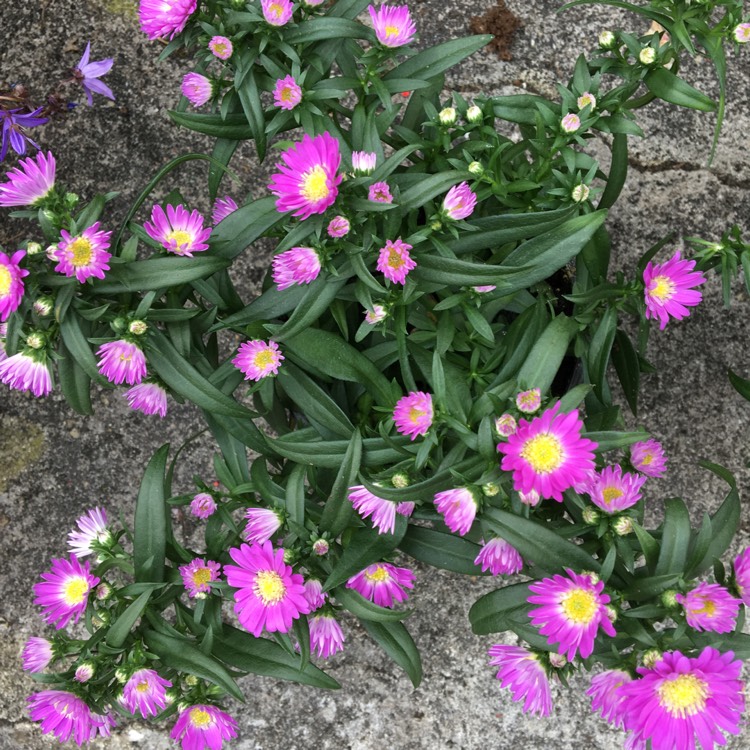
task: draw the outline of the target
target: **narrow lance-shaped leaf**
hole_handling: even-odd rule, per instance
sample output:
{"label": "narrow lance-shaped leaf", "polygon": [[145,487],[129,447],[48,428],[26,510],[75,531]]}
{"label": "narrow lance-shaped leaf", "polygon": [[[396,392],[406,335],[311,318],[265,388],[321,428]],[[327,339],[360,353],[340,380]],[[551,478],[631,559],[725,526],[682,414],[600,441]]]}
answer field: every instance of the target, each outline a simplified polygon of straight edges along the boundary
{"label": "narrow lance-shaped leaf", "polygon": [[164,580],[164,563],[168,521],[164,487],[165,475],[169,444],[165,444],[154,454],[146,468],[141,484],[135,511],[134,538],[133,556],[136,582],[160,582]]}

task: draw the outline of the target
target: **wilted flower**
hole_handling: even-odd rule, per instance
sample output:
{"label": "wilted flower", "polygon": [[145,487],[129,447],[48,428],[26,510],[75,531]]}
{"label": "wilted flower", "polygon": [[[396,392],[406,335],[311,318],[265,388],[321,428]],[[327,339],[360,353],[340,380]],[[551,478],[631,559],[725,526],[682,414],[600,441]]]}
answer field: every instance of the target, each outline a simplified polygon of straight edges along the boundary
{"label": "wilted flower", "polygon": [[354,508],[363,519],[372,518],[373,526],[377,529],[379,534],[389,533],[393,535],[395,527],[396,503],[376,496],[363,486],[351,486],[348,491],[348,497]]}
{"label": "wilted flower", "polygon": [[91,277],[103,279],[106,271],[110,269],[108,262],[112,254],[106,251],[111,247],[109,241],[112,231],[99,231],[100,223],[97,221],[73,238],[65,229],[61,230],[61,236],[56,255],[58,262],[54,270],[69,277],[75,276],[78,281],[82,282]]}
{"label": "wilted flower", "polygon": [[292,110],[302,101],[302,90],[295,80],[293,76],[288,75],[282,79],[277,80],[274,89],[274,105],[285,110]]}
{"label": "wilted flower", "polygon": [[478,508],[473,492],[466,487],[439,492],[434,497],[434,504],[436,509],[444,518],[445,523],[451,531],[462,536],[469,532],[474,521]]}
{"label": "wilted flower", "polygon": [[195,12],[198,0],[140,0],[139,11],[139,18],[141,29],[152,40],[163,37],[171,40],[184,29],[190,15]]}
{"label": "wilted flower", "polygon": [[411,257],[408,251],[412,249],[412,246],[402,241],[400,237],[393,241],[387,240],[385,246],[380,249],[376,269],[384,274],[385,277],[392,282],[404,285],[407,274],[418,265]]}
{"label": "wilted flower", "polygon": [[443,202],[443,211],[447,217],[453,220],[462,220],[468,218],[473,212],[477,201],[477,197],[466,182],[464,182],[450,188]]}
{"label": "wilted flower", "polygon": [[213,93],[213,85],[210,79],[203,75],[195,72],[189,72],[183,78],[181,88],[182,93],[195,107],[199,107],[208,102]]}
{"label": "wilted flower", "polygon": [[602,717],[616,728],[623,727],[624,697],[620,692],[618,688],[634,680],[630,674],[620,669],[611,669],[592,677],[590,687],[586,692],[592,699],[592,710],[595,712],[599,711]]}
{"label": "wilted flower", "polygon": [[76,524],[79,531],[73,530],[68,535],[68,545],[71,553],[80,559],[93,554],[97,551],[96,546],[108,543],[111,539],[111,533],[107,527],[107,519],[105,510],[96,506],[77,519]]}
{"label": "wilted flower", "polygon": [[71,619],[76,623],[86,609],[89,591],[98,584],[100,579],[91,575],[88,561],[82,564],[73,554],[68,558],[52,558],[50,571],[41,574],[42,581],[34,585],[35,604],[43,608],[42,616],[48,624],[54,624],[57,630],[65,627]]}
{"label": "wilted flower", "polygon": [[397,602],[401,603],[409,599],[405,589],[414,587],[414,573],[409,569],[397,567],[388,563],[381,562],[370,565],[347,581],[346,587],[354,589],[365,598],[380,606],[391,608]]}
{"label": "wilted flower", "polygon": [[77,66],[73,72],[74,77],[83,87],[86,94],[89,106],[93,106],[93,93],[97,93],[113,100],[115,99],[112,91],[103,81],[97,80],[102,76],[109,72],[112,67],[114,60],[111,58],[93,62],[90,62],[90,42],[88,42],[82,57]]}
{"label": "wilted flower", "polygon": [[517,422],[514,416],[508,413],[504,413],[504,414],[496,418],[494,423],[497,433],[503,437],[508,437],[516,432],[517,428]]}
{"label": "wilted flower", "polygon": [[153,382],[143,382],[133,386],[125,392],[124,396],[128,402],[129,407],[134,410],[138,410],[147,415],[153,415],[157,414],[162,418],[166,417],[168,405],[166,391],[160,384]]}
{"label": "wilted flower", "polygon": [[53,734],[61,743],[73,739],[79,747],[100,735],[108,738],[111,729],[115,724],[114,718],[109,715],[95,715],[83,700],[70,692],[59,690],[45,690],[27,698],[30,717],[33,721],[40,722],[40,727],[43,734]]}
{"label": "wilted flower", "polygon": [[4,207],[27,206],[36,206],[52,191],[55,181],[56,162],[51,152],[44,154],[40,151],[35,156],[19,160],[18,166],[11,169],[6,173],[7,182],[0,184],[0,206]]}
{"label": "wilted flower", "polygon": [[322,614],[311,617],[309,622],[310,642],[311,651],[320,657],[326,659],[343,649],[343,644],[345,637],[341,628],[333,614]]}
{"label": "wilted flower", "polygon": [[14,390],[31,391],[36,397],[47,396],[52,391],[52,379],[46,356],[44,352],[25,349],[12,356],[0,357],[0,381]]}
{"label": "wilted flower", "polygon": [[196,517],[204,519],[210,517],[216,510],[216,503],[210,494],[203,492],[195,495],[190,505],[191,513]]}
{"label": "wilted flower", "polygon": [[416,33],[416,28],[410,16],[408,6],[390,6],[383,4],[377,9],[371,5],[367,7],[373,24],[377,40],[385,47],[395,48],[409,44],[413,39]]}
{"label": "wilted flower", "polygon": [[215,202],[212,211],[212,224],[215,226],[225,219],[225,218],[238,209],[236,202],[228,195],[227,195],[222,198],[218,198]]}
{"label": "wilted flower", "polygon": [[410,393],[406,396],[399,399],[394,409],[393,418],[398,432],[409,436],[412,441],[418,436],[426,434],[432,425],[433,419],[433,411],[432,396],[428,393],[418,391]]}
{"label": "wilted flower", "polygon": [[517,702],[524,701],[523,708],[524,712],[548,717],[552,708],[551,692],[548,676],[537,655],[519,647],[501,644],[497,644],[489,648],[490,664],[500,668],[496,676],[501,682],[501,688],[510,687],[513,700]]}
{"label": "wilted flower", "polygon": [[321,269],[320,257],[314,249],[309,247],[294,247],[275,256],[273,260],[273,280],[280,292],[294,285],[309,284],[317,278]]}
{"label": "wilted flower", "polygon": [[146,360],[142,350],[134,343],[124,340],[118,340],[105,343],[98,348],[97,354],[100,358],[98,362],[99,372],[111,382],[118,385],[124,382],[130,385],[135,385],[141,382],[147,373]]}
{"label": "wilted flower", "polygon": [[39,673],[44,671],[51,661],[54,655],[53,644],[45,638],[37,637],[31,637],[26,641],[22,654],[23,670],[33,673]]}
{"label": "wilted flower", "polygon": [[283,26],[292,18],[293,10],[293,3],[289,0],[261,0],[261,6],[263,15],[267,23],[273,26]]}
{"label": "wilted flower", "polygon": [[683,605],[688,625],[698,631],[707,631],[725,633],[731,632],[735,627],[740,605],[742,601],[734,597],[721,585],[702,582],[685,595],[678,593],[675,597],[676,602]]}
{"label": "wilted flower", "polygon": [[182,750],[221,750],[224,740],[229,740],[237,737],[237,723],[230,715],[213,705],[200,704],[191,706],[181,711],[170,735],[171,739],[181,742]]}
{"label": "wilted flower", "polygon": [[364,176],[371,174],[375,170],[377,156],[375,152],[353,151],[352,154],[352,165],[355,175]]}
{"label": "wilted flower", "polygon": [[374,325],[384,320],[387,316],[387,310],[383,305],[375,304],[372,310],[366,310],[365,315],[365,321],[370,325]]}
{"label": "wilted flower", "polygon": [[702,272],[693,271],[697,261],[681,259],[681,253],[678,249],[670,260],[663,264],[648,263],[643,274],[645,288],[646,318],[660,320],[660,331],[665,328],[670,317],[680,320],[689,315],[688,307],[698,306],[702,299],[702,293],[694,288],[707,281]]}
{"label": "wilted flower", "polygon": [[40,126],[48,122],[48,118],[38,116],[43,110],[42,106],[32,112],[28,112],[21,108],[10,110],[0,110],[0,140],[0,163],[4,160],[10,147],[20,156],[25,155],[27,143],[37,148],[41,147],[27,135],[25,131],[30,128]]}
{"label": "wilted flower", "polygon": [[481,549],[474,561],[475,565],[480,566],[483,572],[490,571],[493,576],[502,575],[510,575],[520,572],[523,567],[523,559],[516,549],[501,537],[495,537],[483,544]]}
{"label": "wilted flower", "polygon": [[479,294],[484,294],[489,293],[497,289],[496,285],[478,285],[472,287],[473,291]]}
{"label": "wilted flower", "polygon": [[29,275],[29,271],[22,269],[20,263],[27,253],[23,250],[18,250],[11,257],[0,251],[0,321],[6,321],[11,313],[19,307],[24,294],[25,288],[23,278]]}
{"label": "wilted flower", "polygon": [[372,184],[368,190],[368,200],[380,203],[389,204],[393,202],[393,198],[389,186],[386,182],[381,181]]}
{"label": "wilted flower", "polygon": [[166,214],[161,205],[155,204],[152,209],[151,216],[151,221],[144,222],[144,228],[150,237],[161,244],[168,252],[191,258],[193,253],[207,250],[211,229],[203,226],[204,218],[200,212],[196,210],[190,212],[181,204],[175,206],[167,205]]}
{"label": "wilted flower", "polygon": [[277,375],[281,362],[285,359],[279,350],[278,344],[273,341],[251,340],[241,344],[235,357],[232,361],[235,367],[243,372],[246,380],[258,381],[270,375]]}
{"label": "wilted flower", "polygon": [[191,598],[200,598],[211,591],[211,583],[218,580],[220,576],[221,566],[218,562],[196,558],[189,563],[178,568],[183,580],[183,583]]}
{"label": "wilted flower", "polygon": [[311,613],[324,605],[327,598],[327,594],[323,592],[323,588],[321,582],[314,578],[310,578],[304,581],[304,596],[310,606]]}
{"label": "wilted flower", "polygon": [[396,506],[396,513],[405,517],[410,517],[413,513],[416,506],[415,502],[405,501],[399,502]]}
{"label": "wilted flower", "polygon": [[221,60],[225,61],[229,59],[233,52],[233,46],[231,40],[223,36],[216,35],[212,37],[207,46],[214,56]]}
{"label": "wilted flower", "polygon": [[581,122],[579,116],[574,113],[568,113],[561,119],[561,128],[565,133],[570,134],[575,133],[580,128]]}

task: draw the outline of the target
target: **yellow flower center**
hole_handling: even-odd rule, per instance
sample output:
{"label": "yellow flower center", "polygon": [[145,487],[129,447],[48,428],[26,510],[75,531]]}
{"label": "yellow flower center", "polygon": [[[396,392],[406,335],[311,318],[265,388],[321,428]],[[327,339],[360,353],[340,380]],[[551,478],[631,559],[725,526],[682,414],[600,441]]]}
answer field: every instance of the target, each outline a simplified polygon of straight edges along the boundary
{"label": "yellow flower center", "polygon": [[66,604],[70,606],[77,605],[84,601],[89,591],[89,584],[87,579],[81,576],[77,576],[70,579],[64,584],[63,591],[63,597]]}
{"label": "yellow flower center", "polygon": [[537,474],[547,474],[553,472],[562,465],[564,458],[563,448],[560,442],[555,436],[548,433],[541,433],[526,441],[521,451],[521,455],[531,466]]}
{"label": "yellow flower center", "polygon": [[389,580],[390,577],[388,571],[383,567],[378,565],[375,570],[371,572],[367,570],[364,574],[364,577],[371,582],[381,582]]}
{"label": "yellow flower center", "polygon": [[669,277],[662,275],[658,275],[652,281],[652,287],[649,291],[649,295],[662,302],[668,301],[675,293],[676,287],[673,281]]}
{"label": "yellow flower center", "polygon": [[291,101],[292,97],[292,90],[290,86],[286,86],[282,88],[280,95],[281,100],[287,102]]}
{"label": "yellow flower center", "polygon": [[328,176],[322,165],[317,165],[302,176],[301,185],[301,192],[304,198],[311,202],[318,202],[326,198],[330,192],[328,185]]}
{"label": "yellow flower center", "polygon": [[70,260],[71,264],[75,267],[87,266],[91,263],[93,252],[92,242],[84,237],[76,237],[67,247],[67,251],[73,254]]}
{"label": "yellow flower center", "polygon": [[136,687],[136,691],[140,693],[144,693],[149,691],[150,687],[149,683],[145,680],[138,683],[137,683]]}
{"label": "yellow flower center", "polygon": [[282,600],[286,593],[286,588],[280,575],[274,571],[266,571],[258,572],[255,579],[254,588],[254,592],[262,601],[264,605],[275,604]]}
{"label": "yellow flower center", "polygon": [[682,718],[696,714],[704,709],[709,692],[707,683],[693,674],[681,674],[674,679],[662,682],[657,689],[657,692],[661,706],[673,716],[678,716]]}
{"label": "yellow flower center", "polygon": [[227,45],[223,42],[215,42],[213,46],[214,52],[218,55],[222,55],[226,54],[227,50]]}
{"label": "yellow flower center", "polygon": [[385,36],[388,37],[397,36],[400,32],[399,27],[391,25],[387,25],[385,28]]}
{"label": "yellow flower center", "polygon": [[254,358],[254,364],[258,369],[264,370],[270,367],[274,364],[274,353],[270,350],[266,349],[257,353]]}
{"label": "yellow flower center", "polygon": [[9,294],[10,288],[12,281],[12,277],[10,272],[5,265],[0,264],[0,297],[4,297]]}
{"label": "yellow flower center", "polygon": [[593,592],[580,588],[575,588],[565,594],[560,604],[567,619],[577,624],[589,624],[597,614],[598,610],[598,602],[596,597]]}
{"label": "yellow flower center", "polygon": [[209,583],[211,580],[211,573],[210,569],[206,567],[201,567],[203,568],[199,568],[192,573],[192,579],[193,583],[197,586],[203,585]]}
{"label": "yellow flower center", "polygon": [[387,264],[390,268],[398,269],[405,265],[405,261],[395,249],[390,249],[388,257]]}
{"label": "yellow flower center", "polygon": [[651,452],[647,452],[642,458],[640,462],[641,464],[646,466],[650,465],[653,461],[654,460],[654,456]]}
{"label": "yellow flower center", "polygon": [[184,249],[191,243],[192,239],[190,234],[183,230],[174,230],[168,234],[166,238],[169,241],[174,241],[176,245],[175,251],[178,253],[184,252]]}
{"label": "yellow flower center", "polygon": [[411,423],[416,425],[419,420],[426,415],[425,411],[412,407],[409,411],[408,418]]}
{"label": "yellow flower center", "polygon": [[210,714],[205,710],[198,708],[193,708],[190,712],[190,721],[194,727],[201,729],[210,725],[213,720]]}
{"label": "yellow flower center", "polygon": [[710,618],[715,616],[717,609],[716,603],[711,599],[707,597],[701,597],[697,597],[703,602],[702,606],[698,608],[694,608],[689,611],[693,614],[704,614]]}
{"label": "yellow flower center", "polygon": [[624,495],[624,491],[617,487],[606,487],[602,492],[603,501],[606,505],[610,505],[613,501],[618,499]]}
{"label": "yellow flower center", "polygon": [[272,3],[269,7],[269,13],[277,19],[280,18],[283,12],[283,9],[280,4],[276,3]]}

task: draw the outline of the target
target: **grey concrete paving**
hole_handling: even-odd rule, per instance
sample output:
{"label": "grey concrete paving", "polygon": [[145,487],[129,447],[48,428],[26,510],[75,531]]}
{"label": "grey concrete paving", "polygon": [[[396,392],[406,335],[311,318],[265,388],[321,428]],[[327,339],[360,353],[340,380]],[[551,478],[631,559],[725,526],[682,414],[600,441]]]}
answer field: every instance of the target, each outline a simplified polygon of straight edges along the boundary
{"label": "grey concrete paving", "polygon": [[[423,652],[426,679],[416,691],[351,622],[346,624],[347,649],[329,665],[344,690],[330,694],[266,679],[246,679],[247,706],[231,706],[240,723],[239,750],[376,749],[420,750],[459,749],[608,750],[621,747],[621,736],[593,717],[581,692],[555,691],[555,715],[545,720],[526,718],[496,681],[484,654],[493,640],[471,636],[465,613],[488,583],[420,569],[410,627]],[[96,417],[85,419],[72,413],[57,394],[41,401],[2,389],[0,393],[0,566],[4,581],[0,614],[0,749],[36,750],[57,746],[26,719],[24,699],[34,686],[20,671],[20,651],[27,637],[44,632],[32,602],[31,587],[52,556],[65,553],[65,535],[78,515],[96,503],[130,518],[144,462],[161,443],[201,429],[197,411],[173,404],[164,423],[131,413],[121,396],[106,391],[95,394]],[[4,4],[0,26],[0,78],[23,81],[40,94],[53,77],[76,63],[88,39],[95,58],[113,56],[116,64],[107,80],[118,96],[114,105],[100,99],[93,111],[81,107],[64,122],[48,126],[40,138],[58,156],[58,177],[84,196],[116,187],[124,194],[114,208],[119,214],[156,167],[168,158],[205,143],[171,125],[163,110],[174,103],[185,62],[155,63],[159,44],[147,42],[137,29],[133,0],[78,3],[68,0],[46,0],[28,4]],[[723,488],[694,462],[705,457],[735,470],[746,494],[750,406],[728,386],[726,367],[750,376],[750,350],[746,345],[749,299],[738,284],[732,310],[722,309],[718,281],[710,281],[704,303],[687,320],[653,336],[648,355],[660,371],[645,379],[640,422],[662,439],[670,457],[669,478],[653,483],[652,496],[685,496],[694,518],[718,503]],[[705,166],[713,118],[657,104],[640,119],[649,138],[632,146],[629,184],[610,218],[616,267],[628,272],[641,252],[668,230],[715,239],[732,222],[744,223],[750,212],[750,166],[747,147],[749,62],[747,54],[729,59],[730,98],[725,129],[713,168]],[[577,9],[556,16],[553,0],[509,0],[509,6],[524,22],[508,63],[482,52],[451,74],[450,85],[468,95],[525,89],[549,94],[556,79],[567,75],[579,51],[592,45],[599,31],[626,16],[600,9]],[[467,34],[467,19],[490,8],[490,0],[423,1],[414,5],[416,22],[426,43]],[[119,729],[111,742],[95,742],[93,748],[170,748],[166,730],[135,722]],[[211,444],[198,440],[177,473],[176,488],[187,492],[193,472],[211,478]],[[245,149],[237,167],[244,181],[236,196],[260,195],[266,180]],[[263,254],[244,259],[237,272],[252,287],[267,262]],[[708,62],[688,66],[692,82],[710,94],[716,91]],[[9,247],[26,236],[25,225],[8,221],[0,231],[0,242]],[[190,200],[198,200],[202,177],[198,169],[183,171]],[[750,747],[750,729],[726,745],[732,750]],[[742,543],[747,544],[750,524],[744,513]],[[626,27],[637,31],[639,21],[629,18]],[[191,522],[179,519],[188,534]]]}

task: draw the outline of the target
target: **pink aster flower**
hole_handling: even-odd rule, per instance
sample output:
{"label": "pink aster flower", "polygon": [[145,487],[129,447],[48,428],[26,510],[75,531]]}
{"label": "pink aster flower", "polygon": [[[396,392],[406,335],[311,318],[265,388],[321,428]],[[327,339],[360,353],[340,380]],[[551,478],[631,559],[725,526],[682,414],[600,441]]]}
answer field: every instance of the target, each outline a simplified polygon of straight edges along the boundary
{"label": "pink aster flower", "polygon": [[184,585],[190,598],[204,598],[206,594],[211,592],[211,583],[219,580],[221,568],[220,564],[214,561],[195,558],[190,563],[179,567],[179,571],[182,577]]}
{"label": "pink aster flower", "polygon": [[199,107],[205,104],[211,99],[213,92],[213,85],[210,79],[203,75],[195,72],[189,72],[183,78],[181,85],[181,92],[195,107]]}
{"label": "pink aster flower", "polygon": [[168,205],[166,213],[160,205],[156,204],[152,207],[151,221],[144,222],[144,228],[150,237],[161,244],[167,251],[181,256],[192,257],[193,253],[207,250],[211,229],[203,226],[204,218],[200,212],[196,210],[190,212],[181,204],[176,206]]}
{"label": "pink aster flower", "polygon": [[114,60],[111,58],[98,61],[90,62],[90,42],[88,42],[82,57],[73,73],[74,78],[82,85],[86,94],[89,106],[93,106],[93,93],[97,93],[113,100],[115,99],[112,91],[104,82],[99,80],[99,78],[109,72],[113,66]]}
{"label": "pink aster flower", "polygon": [[403,516],[407,518],[413,514],[416,504],[413,502],[405,501],[397,504],[396,509],[396,513]]}
{"label": "pink aster flower", "polygon": [[371,185],[368,190],[368,200],[379,203],[390,204],[394,201],[388,183],[380,181],[382,182],[377,182]]}
{"label": "pink aster flower", "polygon": [[280,292],[294,285],[309,284],[317,278],[321,269],[320,255],[312,248],[306,247],[294,247],[275,256],[273,260],[273,279]]}
{"label": "pink aster flower", "polygon": [[692,750],[695,746],[695,735],[704,750],[726,744],[724,733],[739,734],[741,717],[745,707],[742,681],[740,677],[743,662],[734,659],[734,653],[730,651],[723,654],[711,647],[707,647],[695,658],[688,658],[678,651],[665,653],[653,668],[642,667],[637,669],[641,677],[621,686],[618,691],[624,698],[623,715],[625,728],[635,733],[637,739],[644,743],[650,741],[651,750]]}
{"label": "pink aster flower", "polygon": [[107,519],[105,509],[96,506],[77,519],[76,523],[78,530],[71,531],[68,535],[68,546],[71,553],[80,559],[95,553],[99,545],[108,543],[111,539],[111,533],[107,527]]}
{"label": "pink aster flower", "polygon": [[566,568],[568,578],[558,575],[530,584],[529,589],[536,595],[528,596],[528,603],[543,605],[529,611],[532,624],[538,628],[541,635],[548,636],[549,645],[559,644],[559,653],[565,653],[569,661],[573,660],[579,651],[582,658],[587,658],[593,651],[594,642],[599,628],[612,637],[616,634],[607,614],[606,606],[610,601],[610,597],[603,593],[604,581],[595,582],[589,574],[580,575]]}
{"label": "pink aster flower", "polygon": [[329,223],[327,227],[327,234],[333,238],[341,238],[347,235],[351,229],[349,220],[344,217],[339,215],[334,217]]}
{"label": "pink aster flower", "polygon": [[73,238],[65,229],[61,230],[62,238],[58,245],[56,256],[58,263],[53,270],[69,277],[75,276],[78,281],[82,282],[91,277],[103,279],[106,271],[111,269],[107,263],[112,254],[107,251],[110,246],[109,241],[112,231],[99,231],[100,223],[96,222],[78,235]]}
{"label": "pink aster flower", "polygon": [[474,521],[478,507],[473,493],[468,488],[458,488],[437,493],[434,497],[434,505],[438,512],[444,517],[444,521],[451,531],[462,536],[469,532]]}
{"label": "pink aster flower", "polygon": [[271,192],[277,196],[276,207],[279,212],[294,211],[293,216],[306,220],[310,215],[323,213],[334,203],[338,193],[338,186],[344,176],[337,174],[341,159],[338,141],[327,132],[314,137],[305,134],[302,141],[282,153],[279,168],[280,172],[273,174],[269,188]]}
{"label": "pink aster flower", "polygon": [[30,272],[20,267],[20,261],[26,256],[26,251],[19,250],[10,256],[0,251],[0,320],[5,321],[19,307],[24,294],[25,286],[22,280]]}
{"label": "pink aster flower", "polygon": [[38,673],[43,672],[52,660],[54,655],[53,644],[45,638],[37,637],[32,637],[27,640],[24,646],[22,654],[23,670],[33,673]]}
{"label": "pink aster flower", "polygon": [[310,611],[313,612],[321,607],[325,604],[328,595],[323,590],[321,582],[314,578],[310,578],[304,581],[304,596],[310,606]]}
{"label": "pink aster flower", "polygon": [[229,714],[212,705],[204,704],[192,706],[181,711],[170,735],[171,739],[181,742],[182,750],[221,750],[224,740],[230,740],[237,737],[237,723]]}
{"label": "pink aster flower", "polygon": [[516,549],[501,537],[495,537],[484,543],[474,562],[475,565],[480,566],[483,572],[490,571],[493,576],[502,575],[510,575],[520,572],[523,567],[523,559]]}
{"label": "pink aster flower", "polygon": [[368,8],[378,42],[386,47],[395,48],[409,44],[413,39],[416,33],[416,28],[410,16],[408,6],[390,6],[383,4],[377,10],[371,4]]}
{"label": "pink aster flower", "polygon": [[223,36],[217,35],[212,37],[207,46],[214,56],[223,61],[229,60],[233,52],[233,45],[230,39]]}
{"label": "pink aster flower", "polygon": [[402,603],[408,599],[407,588],[413,588],[415,575],[411,570],[394,566],[388,563],[381,562],[370,565],[347,581],[346,587],[356,591],[365,598],[380,606],[392,608],[396,602]]}
{"label": "pink aster flower", "polygon": [[51,152],[45,154],[39,152],[33,157],[20,159],[17,166],[6,173],[7,182],[0,184],[0,206],[4,207],[27,206],[36,206],[52,191],[55,181],[56,162]]}
{"label": "pink aster flower", "polygon": [[166,689],[172,686],[172,682],[163,678],[153,669],[143,668],[133,673],[123,687],[121,702],[131,714],[140,713],[143,718],[155,716],[167,706]]}
{"label": "pink aster flower", "polygon": [[45,355],[39,351],[24,349],[23,351],[11,356],[0,359],[0,381],[14,390],[31,391],[36,397],[47,396],[52,391],[52,382],[51,373]]}
{"label": "pink aster flower", "polygon": [[273,26],[283,26],[292,18],[293,10],[293,3],[289,0],[261,0],[261,4],[263,15],[267,23]]}
{"label": "pink aster flower", "polygon": [[524,701],[523,708],[524,712],[548,717],[552,708],[551,690],[547,674],[537,655],[521,647],[498,644],[489,648],[490,664],[499,667],[496,677],[501,681],[501,688],[509,687],[514,701]]}
{"label": "pink aster flower", "polygon": [[394,242],[390,240],[386,240],[386,245],[380,249],[376,267],[379,272],[380,270],[389,281],[403,285],[409,272],[414,269],[417,265],[408,252],[413,247],[398,238]]}
{"label": "pink aster flower", "polygon": [[359,515],[364,519],[372,517],[372,522],[379,534],[389,533],[393,535],[395,527],[396,503],[379,497],[373,494],[363,486],[351,486],[348,491],[348,498]]}
{"label": "pink aster flower", "polygon": [[448,218],[456,221],[468,218],[473,212],[476,206],[477,198],[475,194],[470,188],[467,182],[463,182],[450,188],[443,202],[443,212]]}
{"label": "pink aster flower", "polygon": [[646,318],[660,320],[660,330],[665,329],[670,317],[680,320],[689,315],[688,307],[698,306],[702,299],[702,293],[694,288],[707,281],[702,272],[693,271],[697,261],[691,260],[681,260],[681,251],[676,251],[673,257],[664,264],[648,263],[643,274],[645,288]]}
{"label": "pink aster flower", "polygon": [[243,538],[250,543],[262,544],[269,540],[279,529],[282,523],[282,519],[276,511],[264,508],[248,508],[245,515],[247,523],[242,533]]}
{"label": "pink aster flower", "polygon": [[374,325],[384,320],[387,316],[387,310],[383,305],[375,304],[372,310],[365,310],[365,320],[367,324]]}
{"label": "pink aster flower", "polygon": [[600,712],[602,717],[616,728],[621,728],[623,724],[624,706],[624,695],[620,693],[619,688],[623,685],[631,682],[634,678],[628,673],[619,669],[612,669],[596,675],[591,678],[591,685],[586,692],[592,699],[592,711]]}
{"label": "pink aster flower", "polygon": [[289,75],[276,81],[273,93],[275,106],[285,110],[293,110],[302,100],[302,90],[295,80],[293,76]]}
{"label": "pink aster flower", "polygon": [[304,594],[305,590],[302,574],[293,573],[292,567],[284,563],[284,549],[273,550],[272,542],[268,541],[261,545],[255,544],[251,546],[245,544],[229,550],[230,555],[237,565],[225,565],[225,571],[228,584],[237,589],[235,593],[235,611],[242,626],[256,637],[260,636],[264,629],[268,632],[289,632],[295,619],[310,612],[310,606]]}
{"label": "pink aster flower", "polygon": [[66,742],[72,738],[79,747],[94,739],[99,735],[106,737],[110,736],[110,730],[115,724],[114,718],[108,715],[95,715],[85,702],[70,692],[58,690],[45,690],[27,698],[31,721],[40,722],[42,734],[53,734],[61,742]]}
{"label": "pink aster flower", "polygon": [[129,407],[134,410],[138,410],[147,415],[153,415],[157,414],[163,419],[167,413],[167,392],[161,385],[151,382],[146,383],[140,383],[127,390],[124,395],[128,402]]}
{"label": "pink aster flower", "polygon": [[433,413],[432,396],[428,393],[419,391],[410,393],[406,396],[399,399],[394,409],[393,417],[397,431],[401,434],[408,435],[412,441],[418,436],[426,434],[432,425],[433,419]]}
{"label": "pink aster flower", "polygon": [[740,605],[742,601],[732,596],[727,589],[718,584],[711,584],[702,582],[685,595],[679,593],[675,597],[676,601],[683,605],[688,625],[698,631],[708,631],[722,633],[731,632],[735,627]]}
{"label": "pink aster flower", "polygon": [[563,117],[560,124],[563,132],[569,134],[575,133],[581,127],[581,122],[579,116],[574,113],[569,113]]}
{"label": "pink aster flower", "polygon": [[736,26],[733,31],[733,36],[736,42],[740,44],[745,44],[750,42],[750,23],[741,23]]}
{"label": "pink aster flower", "polygon": [[592,474],[588,480],[584,482],[586,492],[596,506],[610,514],[627,509],[636,504],[641,498],[641,489],[647,478],[643,476],[623,471],[619,465],[605,467],[599,472]]}
{"label": "pink aster flower", "polygon": [[285,359],[279,350],[278,346],[275,341],[266,342],[259,340],[252,340],[243,343],[238,349],[238,353],[232,361],[235,367],[243,372],[246,380],[259,381],[264,378],[278,373],[281,362]]}
{"label": "pink aster flower", "polygon": [[473,291],[479,294],[485,294],[489,293],[493,291],[497,288],[496,285],[493,285],[478,285],[472,287]]}
{"label": "pink aster flower", "polygon": [[630,460],[634,468],[639,472],[649,477],[656,478],[663,477],[666,472],[666,466],[667,460],[661,444],[652,438],[648,440],[636,443],[630,447]]}
{"label": "pink aster flower", "polygon": [[124,339],[104,343],[96,352],[99,357],[98,366],[99,372],[111,382],[118,385],[124,382],[130,385],[135,385],[141,382],[147,373],[146,360],[142,350],[135,344]]}
{"label": "pink aster flower", "polygon": [[212,224],[215,226],[232,213],[238,209],[236,202],[228,195],[227,195],[222,198],[218,198],[215,202],[212,211]]}
{"label": "pink aster flower", "polygon": [[211,516],[215,511],[217,506],[216,503],[211,495],[207,493],[198,493],[193,498],[190,505],[191,513],[198,518],[205,519]]}
{"label": "pink aster flower", "polygon": [[513,471],[514,490],[527,493],[535,489],[543,498],[553,498],[562,503],[562,491],[581,483],[594,469],[594,453],[597,444],[580,436],[583,426],[577,410],[566,413],[559,413],[559,402],[553,407],[546,410],[539,416],[530,421],[521,418],[517,431],[497,447],[498,451],[504,454],[501,464],[503,471]]}
{"label": "pink aster flower", "polygon": [[50,571],[41,574],[42,581],[34,585],[35,603],[43,608],[42,616],[48,624],[54,624],[57,629],[64,628],[72,618],[76,623],[86,608],[90,590],[98,584],[100,579],[91,575],[88,560],[82,565],[75,556],[71,555],[69,559],[53,558]]}
{"label": "pink aster flower", "polygon": [[151,40],[164,37],[170,40],[184,29],[189,18],[196,10],[197,0],[140,0],[139,9],[139,18],[141,29]]}
{"label": "pink aster flower", "polygon": [[314,615],[309,622],[310,645],[311,651],[321,658],[327,659],[343,649],[343,645],[345,637],[341,628],[335,617],[331,614]]}
{"label": "pink aster flower", "polygon": [[508,413],[504,413],[503,415],[495,419],[494,425],[497,432],[501,437],[508,437],[516,432],[518,424],[514,416]]}
{"label": "pink aster flower", "polygon": [[358,176],[365,176],[371,174],[374,170],[376,165],[377,157],[376,153],[372,152],[358,151],[352,151],[352,165],[354,173]]}
{"label": "pink aster flower", "polygon": [[528,414],[536,412],[541,406],[541,390],[538,388],[534,388],[529,390],[518,393],[516,397],[516,405],[519,410],[520,411]]}
{"label": "pink aster flower", "polygon": [[734,560],[734,570],[735,586],[742,600],[746,606],[750,606],[750,547],[743,550]]}

